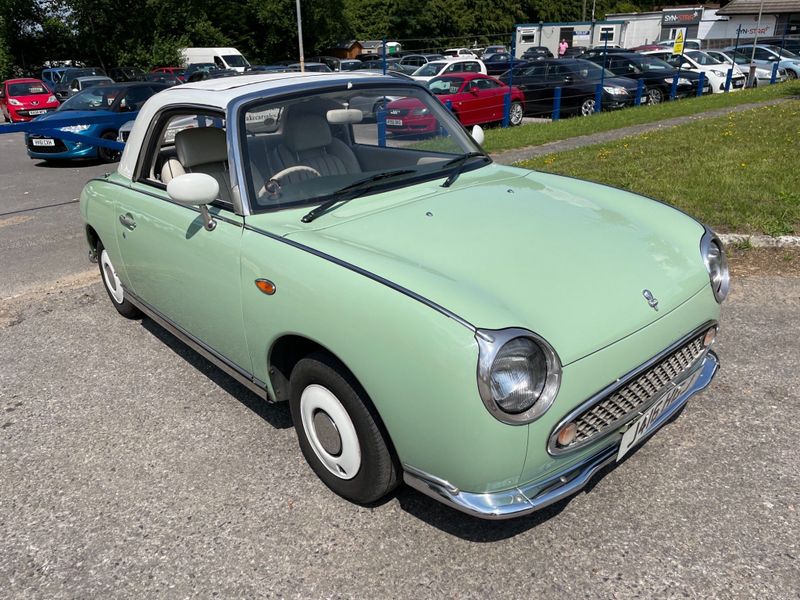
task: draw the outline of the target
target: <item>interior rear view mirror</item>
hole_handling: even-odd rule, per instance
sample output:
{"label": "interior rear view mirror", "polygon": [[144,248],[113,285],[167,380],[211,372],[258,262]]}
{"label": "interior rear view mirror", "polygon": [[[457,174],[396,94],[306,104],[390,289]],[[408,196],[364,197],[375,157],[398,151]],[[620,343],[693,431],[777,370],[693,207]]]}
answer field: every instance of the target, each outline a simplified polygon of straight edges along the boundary
{"label": "interior rear view mirror", "polygon": [[362,122],[363,118],[363,114],[361,110],[355,109],[335,109],[327,111],[326,117],[329,124],[335,125],[342,124],[356,124]]}

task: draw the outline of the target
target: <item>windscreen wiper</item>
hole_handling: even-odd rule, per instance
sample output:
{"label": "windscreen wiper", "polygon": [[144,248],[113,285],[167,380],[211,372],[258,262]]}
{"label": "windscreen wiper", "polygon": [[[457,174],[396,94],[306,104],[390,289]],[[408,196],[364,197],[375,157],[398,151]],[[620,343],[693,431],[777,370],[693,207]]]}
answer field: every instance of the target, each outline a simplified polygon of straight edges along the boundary
{"label": "windscreen wiper", "polygon": [[443,169],[450,167],[457,166],[457,168],[452,172],[441,186],[446,188],[451,186],[462,172],[464,167],[469,160],[473,158],[481,157],[489,161],[489,157],[482,152],[474,151],[460,156],[445,162],[442,166]]}
{"label": "windscreen wiper", "polygon": [[342,188],[333,193],[332,197],[310,211],[301,218],[302,223],[310,223],[334,205],[338,203],[344,203],[357,197],[368,189],[371,183],[396,176],[417,172],[413,169],[397,169],[390,171],[382,172],[357,181]]}

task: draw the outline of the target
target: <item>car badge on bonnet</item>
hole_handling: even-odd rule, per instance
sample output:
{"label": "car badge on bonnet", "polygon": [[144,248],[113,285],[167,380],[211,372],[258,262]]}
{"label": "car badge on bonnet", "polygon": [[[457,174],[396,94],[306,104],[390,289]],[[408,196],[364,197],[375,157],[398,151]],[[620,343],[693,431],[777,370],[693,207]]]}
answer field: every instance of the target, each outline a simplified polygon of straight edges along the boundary
{"label": "car badge on bonnet", "polygon": [[643,289],[642,294],[648,303],[648,305],[656,311],[658,311],[658,301],[649,289]]}

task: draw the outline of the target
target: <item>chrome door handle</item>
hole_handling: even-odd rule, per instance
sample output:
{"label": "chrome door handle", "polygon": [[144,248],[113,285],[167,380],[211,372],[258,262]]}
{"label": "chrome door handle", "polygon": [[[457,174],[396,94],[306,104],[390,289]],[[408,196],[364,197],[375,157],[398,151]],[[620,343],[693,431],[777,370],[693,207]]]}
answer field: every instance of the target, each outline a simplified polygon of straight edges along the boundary
{"label": "chrome door handle", "polygon": [[119,221],[123,227],[131,231],[133,231],[136,227],[136,223],[133,217],[130,213],[128,213],[119,216]]}

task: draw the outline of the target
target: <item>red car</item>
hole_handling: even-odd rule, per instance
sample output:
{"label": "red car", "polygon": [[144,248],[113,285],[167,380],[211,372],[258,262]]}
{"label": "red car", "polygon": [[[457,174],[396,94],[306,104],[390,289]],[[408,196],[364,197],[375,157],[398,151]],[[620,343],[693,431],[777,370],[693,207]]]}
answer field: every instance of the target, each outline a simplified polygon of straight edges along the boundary
{"label": "red car", "polygon": [[160,67],[152,70],[153,73],[165,73],[173,76],[179,80],[179,81],[184,82],[185,80],[184,73],[185,75],[185,69],[180,67]]}
{"label": "red car", "polygon": [[[477,73],[459,73],[434,78],[427,82],[430,91],[436,95],[441,102],[448,106],[464,126],[503,121],[504,99],[510,88],[493,77]],[[387,131],[396,134],[422,134],[435,133],[438,127],[437,121],[420,102],[412,98],[404,98],[390,102],[387,106]],[[524,93],[514,86],[511,90],[511,101],[509,119],[510,125],[519,125],[522,121],[524,113]]]}
{"label": "red car", "polygon": [[31,78],[10,79],[0,84],[0,108],[6,121],[17,122],[29,121],[36,116],[55,110],[61,104],[41,80]]}

